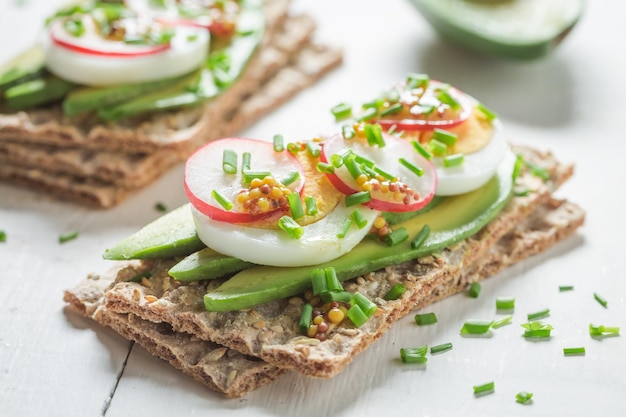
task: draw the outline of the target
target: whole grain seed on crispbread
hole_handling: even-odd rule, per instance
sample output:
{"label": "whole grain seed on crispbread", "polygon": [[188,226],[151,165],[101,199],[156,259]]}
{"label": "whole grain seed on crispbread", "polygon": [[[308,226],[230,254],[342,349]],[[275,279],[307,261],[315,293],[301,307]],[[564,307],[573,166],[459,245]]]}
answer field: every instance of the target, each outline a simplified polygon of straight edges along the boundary
{"label": "whole grain seed on crispbread", "polygon": [[[294,369],[307,375],[329,377],[340,371],[361,351],[382,335],[391,324],[406,314],[436,288],[446,284],[466,266],[472,264],[488,253],[491,247],[537,207],[550,199],[551,192],[572,175],[572,167],[558,163],[549,153],[542,154],[528,149],[516,148],[517,152],[523,152],[527,160],[546,169],[551,178],[546,181],[527,171],[518,181],[530,191],[527,196],[514,198],[502,212],[478,234],[432,256],[390,267],[346,283],[346,290],[359,290],[379,305],[376,313],[363,327],[342,326],[336,327],[328,340],[317,342],[299,335],[297,329],[301,306],[304,301],[295,297],[291,300],[276,301],[245,310],[233,312],[206,312],[201,298],[205,292],[219,285],[220,281],[200,282],[184,285],[164,293],[135,283],[120,283],[107,292],[106,301],[108,309],[121,313],[132,313],[150,321],[170,323],[175,330],[194,334],[200,338],[213,341],[248,354],[254,355],[278,366]],[[384,303],[382,297],[394,282],[402,282],[408,287],[402,303]],[[151,279],[159,289],[164,281],[171,281],[167,274],[168,264],[163,263],[153,268]],[[149,294],[158,299],[147,303],[143,297]]]}

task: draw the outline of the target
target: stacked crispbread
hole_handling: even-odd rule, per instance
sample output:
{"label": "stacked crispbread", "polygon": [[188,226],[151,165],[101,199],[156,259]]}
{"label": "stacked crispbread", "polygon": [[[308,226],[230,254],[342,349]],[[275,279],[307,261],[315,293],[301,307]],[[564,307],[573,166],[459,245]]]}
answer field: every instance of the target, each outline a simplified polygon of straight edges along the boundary
{"label": "stacked crispbread", "polygon": [[[498,216],[475,235],[435,254],[389,267],[345,282],[343,287],[350,292],[359,291],[377,304],[377,313],[359,329],[348,323],[341,323],[324,342],[298,334],[298,322],[304,298],[297,296],[236,312],[209,312],[205,310],[202,297],[206,291],[220,284],[219,280],[184,283],[176,282],[167,275],[167,269],[175,263],[175,259],[119,262],[106,273],[92,275],[65,294],[65,300],[85,315],[115,330],[209,387],[230,397],[240,396],[290,370],[296,371],[308,376],[329,377],[338,373],[362,351],[383,335],[393,323],[411,311],[463,290],[472,282],[486,278],[511,265],[545,250],[574,232],[584,222],[584,212],[573,203],[554,199],[551,193],[572,175],[573,167],[559,163],[551,154],[517,147],[514,152],[523,154],[526,160],[544,168],[550,173],[550,179],[545,181],[526,171],[518,179],[518,184],[532,192],[524,196],[515,196]],[[386,301],[382,297],[395,283],[403,283],[408,290],[398,300]],[[129,282],[132,277],[150,271],[140,282]]]}
{"label": "stacked crispbread", "polygon": [[174,165],[182,161],[201,144],[214,139],[235,134],[313,83],[341,62],[343,56],[339,50],[314,43],[312,38],[315,28],[315,22],[307,15],[291,16],[288,12],[289,0],[270,0],[265,3],[266,27],[263,40],[241,76],[225,91],[206,105],[104,124],[92,117],[66,117],[59,106],[51,106],[31,111],[0,115],[0,180],[44,192],[60,198],[95,207],[106,208],[118,204],[134,191],[149,184]]}

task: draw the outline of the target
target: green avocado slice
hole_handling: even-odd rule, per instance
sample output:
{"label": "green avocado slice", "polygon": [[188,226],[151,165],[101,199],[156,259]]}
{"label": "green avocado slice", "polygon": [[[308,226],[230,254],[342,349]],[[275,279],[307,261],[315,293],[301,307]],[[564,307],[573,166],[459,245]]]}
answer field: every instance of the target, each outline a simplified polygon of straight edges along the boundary
{"label": "green avocado slice", "polygon": [[52,75],[46,75],[40,78],[36,78],[16,85],[7,89],[4,94],[5,103],[10,110],[15,111],[26,109],[54,102],[62,99],[70,91],[77,85]]}
{"label": "green avocado slice", "polygon": [[584,0],[410,0],[413,4],[442,37],[454,43],[472,50],[505,58],[520,59],[534,59],[544,56],[558,45],[567,35],[579,20],[584,10]]}
{"label": "green avocado slice", "polygon": [[365,240],[350,252],[337,259],[320,265],[290,268],[259,266],[246,269],[238,273],[204,296],[205,308],[210,311],[232,311],[246,308],[302,293],[310,286],[310,272],[312,268],[334,267],[340,280],[346,280],[384,267],[420,257],[435,252],[475,234],[500,212],[511,198],[513,187],[512,175],[515,158],[511,152],[500,167],[496,175],[483,187],[472,192],[443,199],[432,209],[418,216],[397,224],[407,229],[411,237],[415,237],[425,224],[432,230],[423,245],[413,250],[407,242],[404,246],[387,247],[374,240]]}
{"label": "green avocado slice", "polygon": [[40,78],[44,71],[44,57],[43,50],[38,46],[32,46],[21,53],[0,67],[0,92],[1,92],[20,83]]}

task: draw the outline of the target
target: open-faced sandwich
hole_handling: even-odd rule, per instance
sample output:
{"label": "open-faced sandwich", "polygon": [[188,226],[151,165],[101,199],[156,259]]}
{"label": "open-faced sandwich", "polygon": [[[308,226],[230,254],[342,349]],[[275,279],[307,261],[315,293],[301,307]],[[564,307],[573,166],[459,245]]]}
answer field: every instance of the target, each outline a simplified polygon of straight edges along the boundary
{"label": "open-faced sandwich", "polygon": [[84,314],[112,328],[217,391],[237,397],[291,369],[308,376],[333,377],[405,314],[456,292],[550,246],[575,231],[584,221],[584,212],[574,204],[554,199],[551,193],[572,175],[573,167],[558,162],[551,154],[509,145],[498,116],[475,99],[453,87],[413,73],[386,94],[361,107],[358,113],[343,103],[332,110],[336,117],[350,119],[336,135],[289,142],[278,134],[273,142],[239,138],[220,139],[200,148],[187,160],[184,185],[190,203],[170,212],[106,251],[104,257],[118,262],[106,273],[93,275],[65,294],[65,300]]}
{"label": "open-faced sandwich", "polygon": [[0,180],[40,190],[58,197],[97,207],[110,207],[120,202],[133,191],[150,183],[175,164],[183,161],[197,146],[217,138],[232,135],[302,90],[341,62],[339,50],[312,43],[315,22],[307,15],[289,16],[289,0],[165,1],[115,1],[101,2],[84,0],[62,9],[47,20],[39,43],[0,68]]}

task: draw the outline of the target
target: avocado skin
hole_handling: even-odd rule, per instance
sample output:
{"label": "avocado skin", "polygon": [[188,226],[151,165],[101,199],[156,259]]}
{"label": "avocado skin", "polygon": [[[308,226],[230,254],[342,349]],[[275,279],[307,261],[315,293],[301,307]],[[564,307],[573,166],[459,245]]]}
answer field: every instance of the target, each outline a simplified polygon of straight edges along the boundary
{"label": "avocado skin", "polygon": [[189,281],[206,280],[218,278],[234,273],[253,266],[254,264],[232,257],[221,254],[209,248],[205,248],[186,257],[168,271],[169,275],[180,281]]}
{"label": "avocado skin", "polygon": [[560,44],[564,38],[568,35],[580,19],[581,14],[552,37],[537,42],[509,42],[491,37],[486,34],[459,26],[450,22],[443,16],[430,10],[424,0],[410,0],[423,16],[439,34],[443,38],[451,43],[485,54],[513,60],[531,60],[540,58],[545,56]]}

